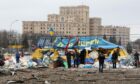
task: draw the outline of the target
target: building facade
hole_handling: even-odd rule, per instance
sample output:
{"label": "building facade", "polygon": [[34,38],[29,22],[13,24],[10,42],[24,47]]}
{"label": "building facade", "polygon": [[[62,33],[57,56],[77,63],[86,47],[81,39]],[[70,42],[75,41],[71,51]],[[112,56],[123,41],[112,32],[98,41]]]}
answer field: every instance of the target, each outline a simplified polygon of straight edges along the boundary
{"label": "building facade", "polygon": [[23,33],[38,33],[49,34],[49,29],[52,28],[53,28],[53,31],[54,29],[56,35],[69,35],[78,36],[76,35],[83,36],[90,35],[89,30],[89,7],[87,6],[81,6],[83,5],[79,6],[65,7],[60,7],[60,12],[59,16],[58,14],[52,14],[48,15],[48,21],[23,21]]}
{"label": "building facade", "polygon": [[59,14],[49,14],[48,16],[48,20],[46,21],[23,21],[23,33],[30,33],[45,34],[49,34],[49,29],[52,28],[54,29],[55,35],[66,36],[72,35],[73,36],[90,36],[88,35],[97,36],[106,35],[108,39],[110,35],[114,35],[117,36],[117,42],[120,37],[121,37],[122,41],[122,44],[126,45],[129,40],[129,37],[130,29],[126,27],[114,26],[102,26],[102,22],[101,18],[97,17],[94,17],[90,18],[89,15],[89,7],[84,5],[81,5],[77,6],[66,6],[60,7],[60,9]]}
{"label": "building facade", "polygon": [[90,30],[90,35],[92,35],[96,36],[101,35],[100,29],[101,31],[102,25],[101,18],[97,17],[93,17],[95,18],[91,18],[89,19],[90,23],[89,24],[90,28],[89,26]]}
{"label": "building facade", "polygon": [[107,26],[102,26],[100,33],[101,31],[101,35],[106,35],[108,41],[111,36],[113,37],[114,35],[116,38],[117,43],[119,43],[119,39],[121,41],[121,45],[124,45],[126,48],[126,46],[130,39],[129,40],[130,36],[130,28],[126,27],[118,26],[113,26],[111,25]]}
{"label": "building facade", "polygon": [[34,33],[39,34],[47,34],[48,33],[47,29],[48,31],[48,24],[47,23],[49,22],[45,21],[23,21],[23,34],[30,33],[30,34]]}

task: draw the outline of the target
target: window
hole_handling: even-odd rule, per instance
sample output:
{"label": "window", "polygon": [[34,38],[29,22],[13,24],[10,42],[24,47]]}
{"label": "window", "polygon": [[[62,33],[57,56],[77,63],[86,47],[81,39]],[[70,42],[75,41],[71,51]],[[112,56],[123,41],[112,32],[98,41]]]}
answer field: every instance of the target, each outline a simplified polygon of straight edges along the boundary
{"label": "window", "polygon": [[61,17],[61,22],[64,22],[64,17]]}
{"label": "window", "polygon": [[58,27],[58,24],[56,24],[56,27]]}

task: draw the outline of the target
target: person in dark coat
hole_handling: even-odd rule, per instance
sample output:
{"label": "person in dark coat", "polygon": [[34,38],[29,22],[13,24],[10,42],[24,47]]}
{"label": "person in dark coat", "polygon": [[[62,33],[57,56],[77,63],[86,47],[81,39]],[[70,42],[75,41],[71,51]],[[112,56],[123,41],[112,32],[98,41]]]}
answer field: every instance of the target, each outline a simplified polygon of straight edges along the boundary
{"label": "person in dark coat", "polygon": [[0,52],[0,60],[4,60],[4,57],[1,51]]}
{"label": "person in dark coat", "polygon": [[119,47],[113,52],[112,56],[112,60],[113,68],[114,70],[116,68],[116,64],[118,60],[118,56],[120,56],[119,52],[119,50],[120,52]]}
{"label": "person in dark coat", "polygon": [[136,51],[134,55],[135,65],[137,67],[138,67],[139,61],[139,53]]}
{"label": "person in dark coat", "polygon": [[68,68],[71,68],[71,53],[68,51],[65,52],[65,53],[67,60]]}
{"label": "person in dark coat", "polygon": [[20,55],[18,51],[16,53],[16,63],[19,63],[20,57]]}
{"label": "person in dark coat", "polygon": [[103,72],[104,62],[105,56],[102,51],[99,50],[98,53],[99,53],[98,57],[99,63],[99,72]]}
{"label": "person in dark coat", "polygon": [[77,67],[78,69],[79,63],[79,59],[80,61],[79,56],[80,55],[77,49],[73,49],[75,50],[75,51],[74,55],[75,53],[74,60],[74,67]]}
{"label": "person in dark coat", "polygon": [[4,66],[5,63],[4,62],[5,59],[1,51],[0,52],[0,66]]}
{"label": "person in dark coat", "polygon": [[85,59],[86,53],[86,49],[83,49],[80,53],[80,62],[81,64],[85,64]]}

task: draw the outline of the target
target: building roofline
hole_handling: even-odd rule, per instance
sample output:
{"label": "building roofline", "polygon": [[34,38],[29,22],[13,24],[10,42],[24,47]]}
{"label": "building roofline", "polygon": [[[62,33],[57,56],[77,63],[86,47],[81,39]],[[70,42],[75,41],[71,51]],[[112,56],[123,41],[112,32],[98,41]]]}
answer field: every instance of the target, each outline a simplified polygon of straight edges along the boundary
{"label": "building roofline", "polygon": [[74,6],[70,5],[72,6],[62,6],[59,8],[74,8],[81,7],[85,7],[89,8],[89,6],[85,5],[72,5]]}

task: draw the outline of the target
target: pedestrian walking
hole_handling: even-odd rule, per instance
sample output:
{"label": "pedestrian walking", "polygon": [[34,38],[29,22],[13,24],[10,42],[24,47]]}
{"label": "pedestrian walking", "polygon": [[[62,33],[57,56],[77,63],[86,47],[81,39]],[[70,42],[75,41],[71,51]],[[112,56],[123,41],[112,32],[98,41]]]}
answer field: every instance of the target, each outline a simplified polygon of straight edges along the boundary
{"label": "pedestrian walking", "polygon": [[139,53],[136,51],[134,55],[135,65],[137,67],[138,67],[139,61]]}
{"label": "pedestrian walking", "polygon": [[118,46],[117,48],[112,55],[112,59],[113,69],[117,68],[116,67],[116,64],[118,60],[118,56],[120,56],[119,52],[120,50]]}

